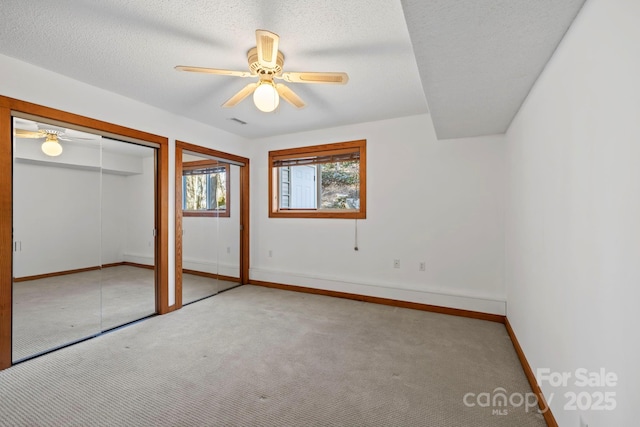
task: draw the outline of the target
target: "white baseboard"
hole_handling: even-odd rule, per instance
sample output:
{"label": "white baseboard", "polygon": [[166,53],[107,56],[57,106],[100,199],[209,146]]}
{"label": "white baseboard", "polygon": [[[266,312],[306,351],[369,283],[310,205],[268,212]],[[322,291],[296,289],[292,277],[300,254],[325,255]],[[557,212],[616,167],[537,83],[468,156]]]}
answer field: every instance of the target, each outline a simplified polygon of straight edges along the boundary
{"label": "white baseboard", "polygon": [[422,287],[418,289],[391,283],[381,283],[363,282],[347,279],[260,268],[251,268],[249,272],[250,280],[254,280],[289,285],[306,287],[383,298],[412,302],[500,315],[506,315],[506,297],[459,291],[452,291]]}

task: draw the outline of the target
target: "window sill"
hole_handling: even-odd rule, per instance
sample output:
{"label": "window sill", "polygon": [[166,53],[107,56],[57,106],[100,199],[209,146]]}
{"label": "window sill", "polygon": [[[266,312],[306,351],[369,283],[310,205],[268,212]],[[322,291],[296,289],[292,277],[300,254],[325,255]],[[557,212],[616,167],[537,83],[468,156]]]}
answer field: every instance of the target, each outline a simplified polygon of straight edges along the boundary
{"label": "window sill", "polygon": [[341,219],[366,219],[366,212],[362,211],[348,210],[332,210],[326,209],[320,210],[288,209],[284,210],[274,211],[269,213],[269,218],[321,218],[328,219],[326,218]]}
{"label": "window sill", "polygon": [[223,211],[219,212],[213,211],[183,211],[183,217],[230,217],[230,212],[228,211]]}

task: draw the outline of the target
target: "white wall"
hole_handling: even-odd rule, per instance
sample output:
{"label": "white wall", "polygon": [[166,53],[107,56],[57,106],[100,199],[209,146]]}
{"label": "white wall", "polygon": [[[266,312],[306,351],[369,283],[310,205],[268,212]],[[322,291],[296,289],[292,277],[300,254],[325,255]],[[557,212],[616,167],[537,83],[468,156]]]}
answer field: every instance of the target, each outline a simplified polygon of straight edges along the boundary
{"label": "white wall", "polygon": [[103,173],[101,180],[100,215],[101,237],[101,264],[107,264],[123,262],[128,232],[127,225],[129,218],[127,214],[127,198],[129,186],[127,184],[130,177],[126,176]]}
{"label": "white wall", "polygon": [[100,172],[93,170],[72,169],[56,166],[47,166],[18,162],[14,166],[14,237],[19,249],[14,255],[14,277],[22,277],[96,266],[100,264],[100,239],[101,235],[100,220]]}
{"label": "white wall", "polygon": [[[174,175],[175,139],[247,157],[248,147],[245,139],[203,124],[131,99],[69,78],[0,54],[0,94],[85,116],[168,137],[170,144],[169,177]],[[173,209],[169,209],[169,305],[175,303],[175,286],[174,241],[175,217]],[[169,178],[169,206],[173,206],[175,192],[173,179]]]}
{"label": "white wall", "polygon": [[[640,2],[624,0],[589,0],[586,4],[536,84],[507,133],[508,163],[506,274],[509,319],[533,369],[543,368],[573,374],[567,388],[551,386],[547,380],[541,384],[560,426],[578,427],[580,415],[591,426],[629,426],[638,424],[637,406],[640,401],[640,371],[637,361],[640,350],[640,336],[635,329],[640,319],[640,204]],[[616,392],[617,408],[613,411],[565,410],[565,393],[593,392]],[[618,386],[601,388],[575,386],[575,370],[579,368],[612,372],[619,377]]]}
{"label": "white wall", "polygon": [[122,260],[146,265],[154,265],[154,239],[153,235],[155,206],[154,205],[155,171],[155,157],[144,157],[142,161],[143,174],[127,176],[126,180],[125,201],[121,208],[126,214],[127,219],[126,226],[126,241]]}
{"label": "white wall", "polygon": [[[154,183],[154,157],[144,158],[103,153],[95,148],[81,148],[74,146],[65,146],[65,162],[41,154],[42,159],[28,150],[16,149],[16,160],[14,164],[14,235],[17,243],[14,261],[14,278],[71,270],[127,261],[153,265]],[[124,167],[112,162],[109,172],[98,169],[101,156],[120,160]],[[18,140],[16,148],[29,144],[32,140]],[[140,172],[131,175],[132,169]]]}
{"label": "white wall", "polygon": [[[251,180],[252,262],[250,275],[252,279],[341,291],[495,313],[504,314],[505,289],[503,280],[504,238],[503,230],[504,138],[500,136],[437,141],[429,115],[416,116],[257,140],[253,145]],[[356,140],[367,139],[367,219],[357,221],[359,251],[354,251],[355,220],[268,218],[268,169],[267,154],[269,150]],[[401,259],[401,269],[393,269],[393,259]],[[426,272],[419,272],[420,261],[426,261]]]}

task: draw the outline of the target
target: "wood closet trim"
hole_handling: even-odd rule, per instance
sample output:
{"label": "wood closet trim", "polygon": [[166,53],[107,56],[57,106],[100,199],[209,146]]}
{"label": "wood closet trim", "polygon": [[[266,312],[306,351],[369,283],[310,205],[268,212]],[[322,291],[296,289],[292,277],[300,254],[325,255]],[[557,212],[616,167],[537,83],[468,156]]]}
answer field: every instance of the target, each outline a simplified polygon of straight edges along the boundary
{"label": "wood closet trim", "polygon": [[86,128],[94,129],[100,132],[136,139],[157,144],[156,171],[156,212],[155,225],[157,232],[155,249],[156,261],[156,310],[159,315],[172,311],[168,305],[168,262],[169,166],[169,154],[168,139],[164,137],[64,111],[7,97],[0,96],[0,273],[0,369],[11,367],[12,295],[12,248],[13,244],[12,225],[12,112],[27,114]]}
{"label": "wood closet trim", "polygon": [[0,220],[0,352],[0,370],[10,367],[12,362],[11,354],[12,338],[12,258],[13,243],[12,228],[12,146],[11,123],[11,109],[5,105],[4,99],[0,99]]}
{"label": "wood closet trim", "polygon": [[[239,282],[246,285],[249,280],[249,253],[250,217],[249,212],[250,206],[249,187],[250,175],[250,162],[248,158],[200,146],[182,141],[176,139],[175,168],[175,263],[175,309],[182,308],[182,282],[183,278],[182,269],[183,246],[182,244],[183,222],[182,199],[182,169],[183,165],[182,158],[183,150],[228,160],[244,164],[240,169],[240,275]],[[229,280],[225,276],[218,276]]]}

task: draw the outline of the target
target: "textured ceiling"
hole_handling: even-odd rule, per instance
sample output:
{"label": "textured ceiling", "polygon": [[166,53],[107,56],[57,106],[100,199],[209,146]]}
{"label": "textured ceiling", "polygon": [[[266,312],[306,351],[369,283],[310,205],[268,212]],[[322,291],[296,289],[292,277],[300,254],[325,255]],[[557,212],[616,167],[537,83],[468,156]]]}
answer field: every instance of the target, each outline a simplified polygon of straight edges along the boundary
{"label": "textured ceiling", "polygon": [[504,133],[539,75],[586,0],[402,0],[405,15],[422,82],[438,137],[442,139]]}
{"label": "textured ceiling", "polygon": [[[92,1],[88,0],[1,0],[0,5],[0,52],[73,78],[194,119],[249,138],[267,136],[428,112],[402,9],[399,0],[333,0],[311,1],[283,0],[261,1],[233,0],[220,1],[202,0],[179,1],[137,0]],[[347,72],[351,78],[347,85],[288,84],[308,105],[299,111],[283,101],[276,113],[259,113],[249,97],[233,109],[222,108],[221,104],[248,83],[250,79],[180,72],[173,70],[175,65],[191,65],[248,71],[246,52],[255,45],[255,29],[267,29],[280,35],[280,49],[285,56],[284,71],[328,71]],[[229,119],[234,117],[249,123],[243,126]]]}
{"label": "textured ceiling", "polygon": [[[261,137],[418,114],[427,112],[428,101],[439,138],[447,138],[504,132],[529,90],[581,6],[584,0],[383,0],[264,1],[230,0],[221,3],[208,0],[175,1],[141,0],[62,0],[46,2],[39,0],[1,0],[0,5],[0,53],[249,138]],[[179,72],[172,69],[176,64],[247,70],[246,51],[255,45],[255,30],[261,28],[280,34],[285,71],[344,71],[351,77],[346,86],[289,84],[308,105],[300,111],[283,102],[275,113],[260,113],[249,98],[230,110],[219,105],[248,83],[249,79]],[[230,118],[248,122],[242,126]]]}

